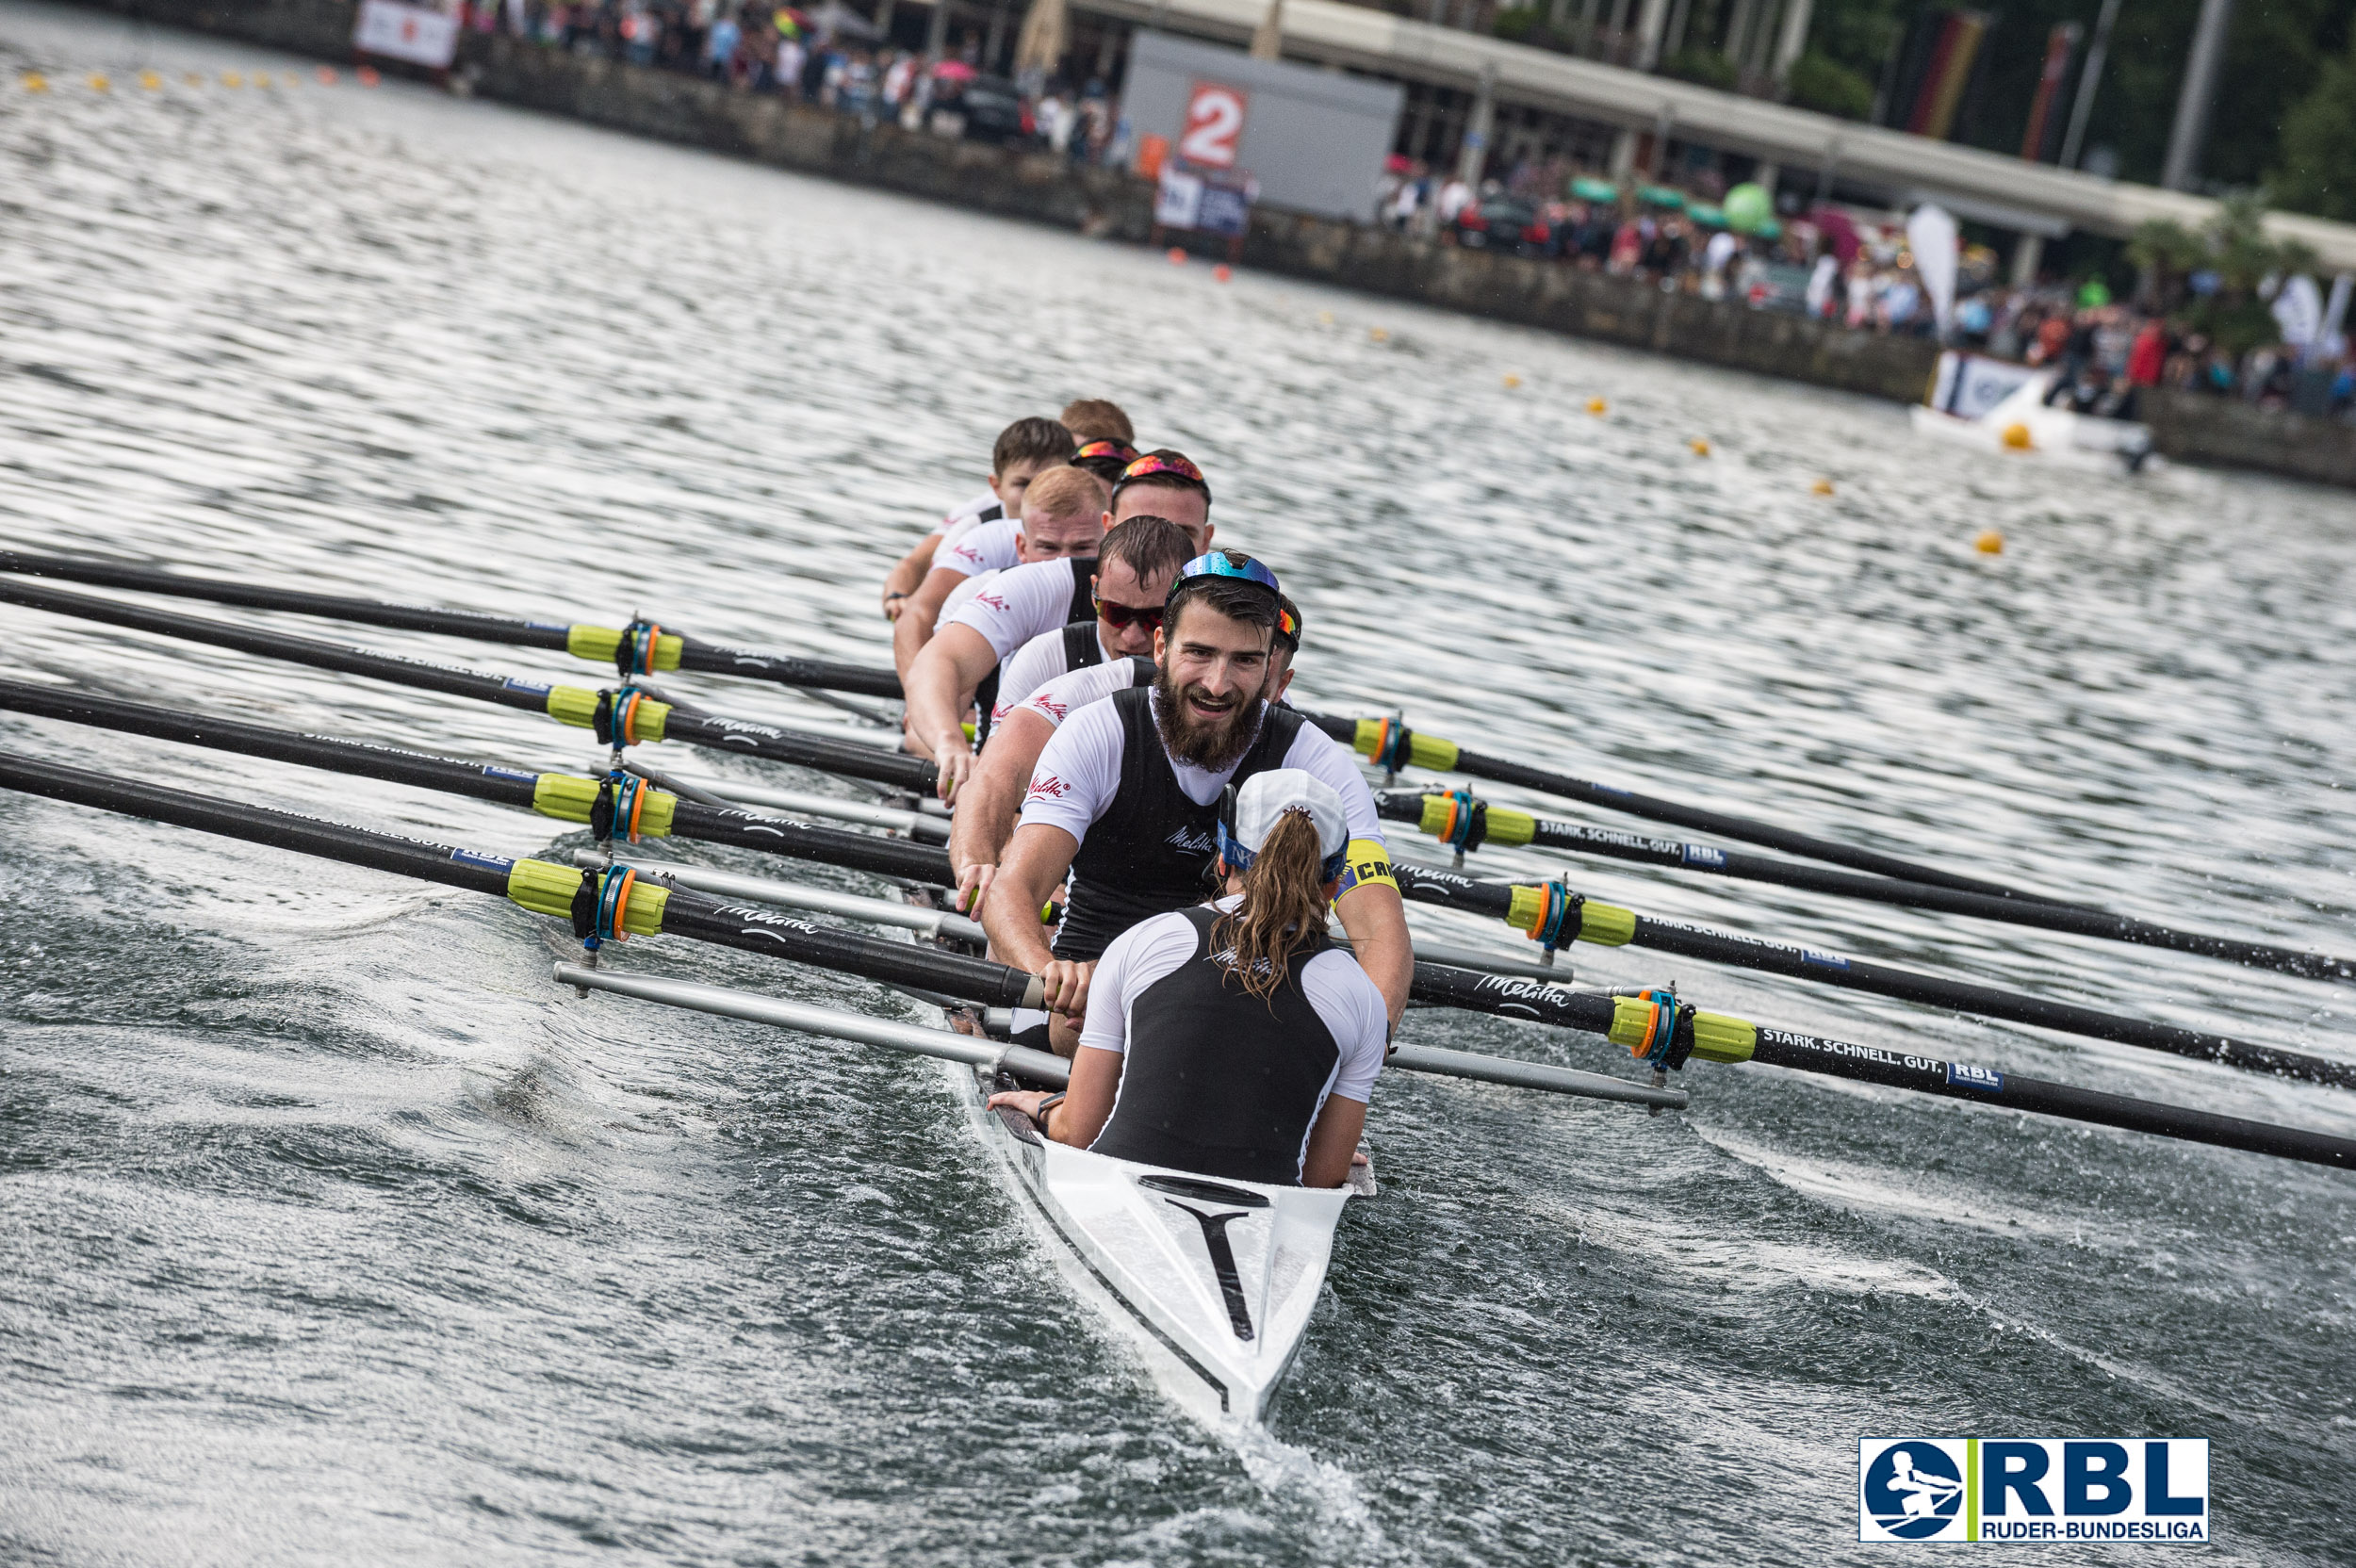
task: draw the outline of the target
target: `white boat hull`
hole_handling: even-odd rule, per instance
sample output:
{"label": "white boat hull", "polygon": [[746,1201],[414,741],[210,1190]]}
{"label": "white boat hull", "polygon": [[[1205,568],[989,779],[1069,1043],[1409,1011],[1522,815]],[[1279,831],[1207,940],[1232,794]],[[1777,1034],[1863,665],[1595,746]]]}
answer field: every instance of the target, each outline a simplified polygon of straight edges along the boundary
{"label": "white boat hull", "polygon": [[988,1110],[973,1070],[951,1065],[978,1132],[1001,1163],[1024,1209],[1072,1286],[1138,1354],[1158,1385],[1173,1401],[1209,1425],[1257,1424],[1298,1350],[1325,1279],[1336,1224],[1352,1191],[1219,1181],[1125,1162],[1039,1139],[1023,1118]]}
{"label": "white boat hull", "polygon": [[1968,417],[1922,404],[1910,408],[1910,420],[1916,433],[2009,457],[2037,457],[2114,472],[2135,471],[2157,463],[2150,456],[2152,438],[2149,427],[2132,421],[2094,417],[2070,409],[2046,406],[2042,399],[2053,384],[2055,372],[2044,370],[2029,373],[2016,389],[1977,416]]}

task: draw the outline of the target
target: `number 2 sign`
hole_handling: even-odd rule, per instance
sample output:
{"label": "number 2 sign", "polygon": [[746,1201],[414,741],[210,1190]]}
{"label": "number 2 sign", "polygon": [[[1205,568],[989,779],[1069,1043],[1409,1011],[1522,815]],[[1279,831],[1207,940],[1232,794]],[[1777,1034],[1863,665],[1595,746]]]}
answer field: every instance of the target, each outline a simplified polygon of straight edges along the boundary
{"label": "number 2 sign", "polygon": [[1248,94],[1238,89],[1213,82],[1196,81],[1192,86],[1186,111],[1185,128],[1178,145],[1179,157],[1190,163],[1209,168],[1229,169],[1235,165],[1239,141],[1245,120]]}

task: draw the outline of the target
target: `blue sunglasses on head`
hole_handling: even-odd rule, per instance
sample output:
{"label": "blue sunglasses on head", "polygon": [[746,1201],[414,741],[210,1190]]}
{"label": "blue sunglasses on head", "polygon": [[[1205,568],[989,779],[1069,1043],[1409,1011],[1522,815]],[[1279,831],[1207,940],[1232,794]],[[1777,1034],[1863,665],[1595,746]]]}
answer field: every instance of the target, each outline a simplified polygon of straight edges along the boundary
{"label": "blue sunglasses on head", "polygon": [[1281,601],[1282,591],[1276,576],[1267,567],[1242,552],[1212,551],[1186,563],[1180,570],[1170,588],[1173,596],[1183,583],[1198,578],[1214,577],[1252,583],[1265,588]]}

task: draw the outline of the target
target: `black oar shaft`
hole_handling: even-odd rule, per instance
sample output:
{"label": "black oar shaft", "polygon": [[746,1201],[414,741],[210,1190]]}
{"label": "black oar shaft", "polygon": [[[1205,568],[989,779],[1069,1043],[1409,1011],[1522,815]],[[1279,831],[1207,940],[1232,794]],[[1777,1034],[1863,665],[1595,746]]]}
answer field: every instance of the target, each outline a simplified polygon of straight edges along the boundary
{"label": "black oar shaft", "polygon": [[[519,861],[0,753],[0,788],[101,808],[508,898],[543,913],[556,913],[582,874],[547,862]],[[2356,1141],[2131,1100],[1749,1025],[1739,1019],[1712,1020],[1712,1047],[1723,1060],[1753,1060],[2158,1134],[2323,1164],[2356,1168]],[[678,889],[662,889],[654,930],[996,1005],[1039,1005],[1038,977],[990,961],[812,924],[771,909],[728,904]],[[1619,1002],[1533,983],[1420,963],[1415,974],[1415,995],[1429,1001],[1612,1036]]]}
{"label": "black oar shaft", "polygon": [[[570,821],[586,821],[587,796],[596,782],[490,765],[324,736],[307,735],[82,693],[0,678],[0,709],[393,782],[545,812]],[[673,837],[735,845],[875,874],[944,885],[955,883],[944,850],[931,846],[682,800],[673,806],[668,832]],[[551,800],[550,784],[572,786]]]}
{"label": "black oar shaft", "polygon": [[[365,598],[193,577],[116,562],[0,551],[0,571],[189,598],[238,607],[303,613],[368,625],[464,637],[479,641],[567,651],[581,657],[611,658],[611,629],[504,617],[478,612],[395,604]],[[902,692],[894,671],[734,647],[682,637],[678,668],[766,679],[782,684],[897,697]],[[598,655],[584,651],[587,642],[599,645]]]}
{"label": "black oar shaft", "polygon": [[[0,574],[0,601],[315,667],[379,679],[585,724],[597,694],[579,688],[554,687],[474,671],[56,589]],[[664,737],[695,745],[872,780],[924,794],[933,792],[937,771],[932,762],[907,755],[665,705]]]}
{"label": "black oar shaft", "polygon": [[[571,889],[582,874],[573,868],[492,856],[0,752],[0,787],[522,902],[515,881],[519,865]],[[772,909],[735,905],[681,889],[663,890],[659,931],[895,984],[939,989],[992,1006],[1037,1006],[1037,979],[1004,966],[918,944],[883,940],[806,922]]]}
{"label": "black oar shaft", "polygon": [[[1994,988],[1952,980],[1796,946],[1645,917],[1597,904],[1587,908],[1590,940],[1634,946],[1976,1014],[2318,1084],[2356,1087],[2356,1065]],[[1510,920],[1514,914],[1514,888],[1509,884],[1479,881],[1450,873],[1401,863],[1393,867],[1404,895],[1415,901],[1460,907]]]}
{"label": "black oar shaft", "polygon": [[[1485,843],[1541,847],[1778,885],[1875,903],[1930,910],[2194,954],[2309,978],[2356,982],[2356,961],[2158,924],[2080,905],[2004,898],[1551,819],[1487,805],[1482,813]],[[1383,816],[1430,826],[1458,807],[1449,797],[1393,791],[1378,797]]]}
{"label": "black oar shaft", "polygon": [[[1396,752],[1417,766],[1504,782],[1630,814],[1879,874],[2005,898],[2053,902],[2039,895],[1735,815],[1693,807],[1464,749],[1446,740],[1408,734]],[[1366,728],[1375,722],[1304,712],[1304,717],[1333,737],[1362,751],[1367,750]]]}

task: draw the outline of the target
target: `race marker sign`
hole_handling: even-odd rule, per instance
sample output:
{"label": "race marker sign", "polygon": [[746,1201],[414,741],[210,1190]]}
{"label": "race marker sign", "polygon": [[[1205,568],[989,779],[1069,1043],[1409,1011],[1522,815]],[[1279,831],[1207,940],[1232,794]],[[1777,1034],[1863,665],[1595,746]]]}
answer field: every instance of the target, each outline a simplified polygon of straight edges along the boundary
{"label": "race marker sign", "polygon": [[2210,1541],[2209,1444],[2206,1439],[2138,1438],[1861,1438],[1858,1458],[1858,1539],[1865,1542],[1969,1542],[2200,1544]]}
{"label": "race marker sign", "polygon": [[1208,169],[1232,169],[1236,163],[1249,96],[1242,90],[1223,84],[1197,80],[1192,86],[1177,152],[1182,160]]}

